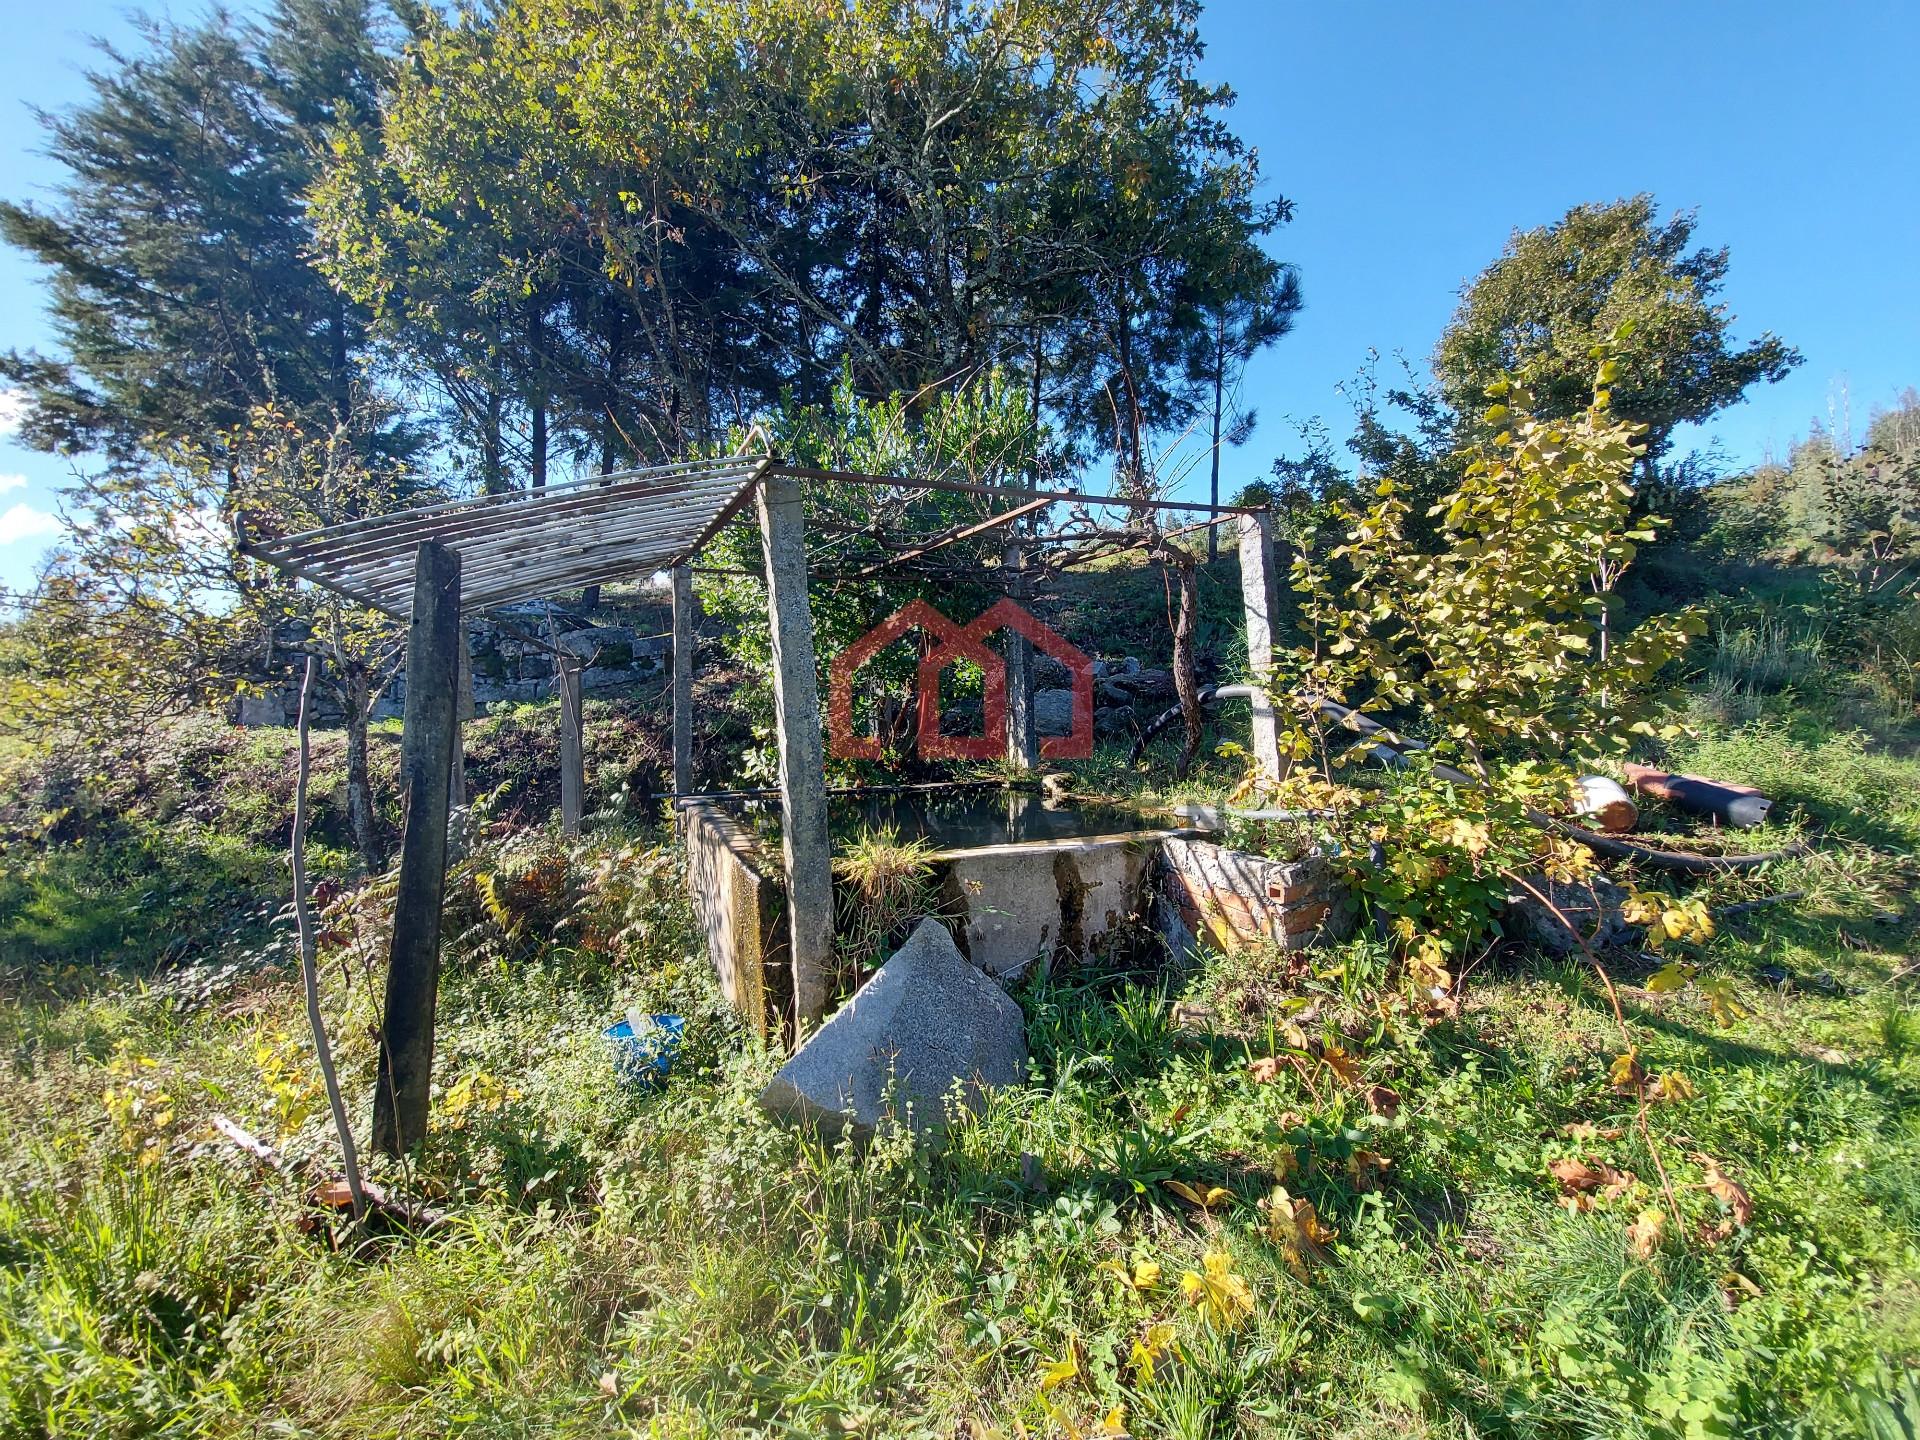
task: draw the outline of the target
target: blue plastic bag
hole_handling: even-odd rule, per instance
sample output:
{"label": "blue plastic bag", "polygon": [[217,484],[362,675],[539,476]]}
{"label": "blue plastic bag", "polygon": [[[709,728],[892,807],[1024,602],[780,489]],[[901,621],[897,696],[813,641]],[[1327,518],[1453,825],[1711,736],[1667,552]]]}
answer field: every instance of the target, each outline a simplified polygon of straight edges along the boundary
{"label": "blue plastic bag", "polygon": [[671,1070],[684,1032],[685,1018],[676,1014],[654,1014],[644,1017],[650,1024],[637,1035],[629,1020],[624,1019],[605,1030],[604,1035],[614,1045],[616,1074],[623,1083],[646,1089],[660,1089]]}

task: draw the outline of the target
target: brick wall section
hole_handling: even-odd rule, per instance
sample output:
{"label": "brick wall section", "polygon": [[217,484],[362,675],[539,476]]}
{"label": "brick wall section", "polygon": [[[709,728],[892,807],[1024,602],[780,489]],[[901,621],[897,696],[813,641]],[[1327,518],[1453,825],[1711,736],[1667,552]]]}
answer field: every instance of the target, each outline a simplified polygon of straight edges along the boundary
{"label": "brick wall section", "polygon": [[1202,939],[1227,952],[1270,943],[1290,951],[1350,934],[1358,910],[1352,896],[1338,881],[1330,860],[1314,854],[1296,861],[1277,861],[1233,850],[1207,841],[1171,838],[1162,846],[1159,885],[1162,933],[1176,949]]}

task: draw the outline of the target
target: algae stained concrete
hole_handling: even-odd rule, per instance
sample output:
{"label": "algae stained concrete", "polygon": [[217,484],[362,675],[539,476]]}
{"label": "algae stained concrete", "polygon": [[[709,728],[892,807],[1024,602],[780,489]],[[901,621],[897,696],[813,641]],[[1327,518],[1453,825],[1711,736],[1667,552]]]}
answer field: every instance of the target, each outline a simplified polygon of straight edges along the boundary
{"label": "algae stained concrete", "polygon": [[716,806],[695,803],[679,812],[688,854],[688,887],[707,942],[709,955],[729,1003],[764,1036],[775,1017],[784,1013],[790,979],[785,897],[777,863],[764,853],[748,829]]}
{"label": "algae stained concrete", "polygon": [[1157,838],[1107,838],[958,850],[942,855],[944,913],[954,919],[960,944],[974,965],[996,977],[1014,977],[1026,971],[1034,962],[1104,953],[1120,941],[1127,927],[1143,919],[1150,903],[1149,884]]}

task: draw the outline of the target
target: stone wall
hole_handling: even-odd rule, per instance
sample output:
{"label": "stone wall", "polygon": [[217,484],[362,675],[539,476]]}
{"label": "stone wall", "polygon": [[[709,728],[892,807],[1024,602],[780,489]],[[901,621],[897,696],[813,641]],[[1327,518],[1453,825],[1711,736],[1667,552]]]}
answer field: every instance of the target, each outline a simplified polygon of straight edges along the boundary
{"label": "stone wall", "polygon": [[[664,682],[671,660],[671,638],[665,612],[643,615],[637,625],[591,623],[557,609],[558,647],[582,659],[582,689],[590,693],[647,681]],[[480,709],[501,702],[539,702],[556,698],[553,655],[483,616],[466,621],[475,703]],[[290,670],[274,676],[275,684],[263,695],[237,698],[231,717],[237,724],[253,727],[297,724],[299,680]],[[547,608],[543,606],[508,607],[497,613],[516,629],[532,635],[547,635]],[[374,719],[397,718],[403,713],[406,684],[404,671],[395,677],[375,706]],[[340,717],[323,698],[315,717],[323,724],[337,723]]]}

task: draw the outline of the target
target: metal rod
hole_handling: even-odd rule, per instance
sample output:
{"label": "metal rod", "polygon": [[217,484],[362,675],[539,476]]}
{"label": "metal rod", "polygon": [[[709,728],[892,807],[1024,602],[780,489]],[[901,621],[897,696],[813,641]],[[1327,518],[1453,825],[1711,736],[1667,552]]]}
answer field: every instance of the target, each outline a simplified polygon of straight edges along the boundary
{"label": "metal rod", "polygon": [[1198,502],[1173,501],[1099,495],[1080,491],[1053,491],[1025,488],[1012,488],[930,478],[908,479],[851,472],[772,464],[769,471],[795,478],[861,484],[909,490],[933,490],[989,496],[1011,501],[1041,499],[1053,502],[1080,502],[1102,507],[1125,508],[1139,510],[1180,510],[1226,515],[1257,513],[1254,507],[1221,506]]}

